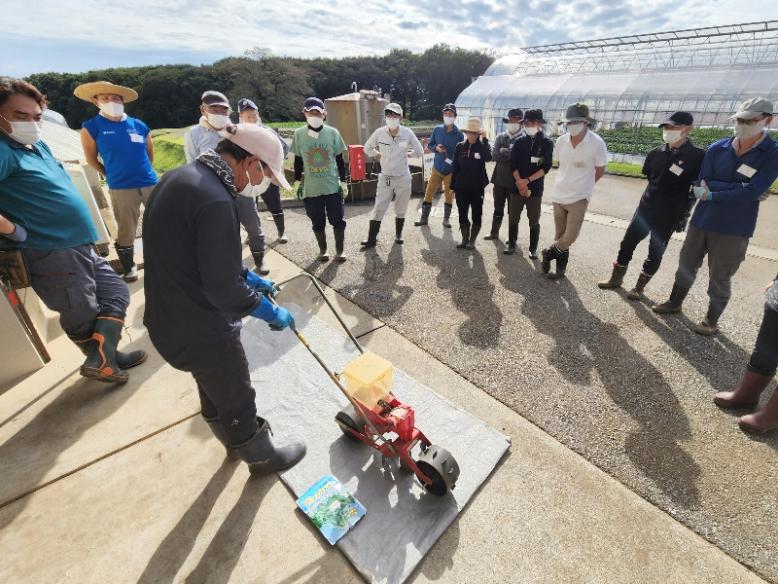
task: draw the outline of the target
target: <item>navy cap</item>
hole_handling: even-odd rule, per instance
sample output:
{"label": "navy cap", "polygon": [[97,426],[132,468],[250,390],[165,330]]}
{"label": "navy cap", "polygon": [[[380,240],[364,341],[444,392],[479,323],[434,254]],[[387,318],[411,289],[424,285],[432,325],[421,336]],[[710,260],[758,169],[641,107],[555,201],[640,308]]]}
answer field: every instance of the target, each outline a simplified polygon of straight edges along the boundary
{"label": "navy cap", "polygon": [[454,103],[448,103],[443,107],[442,111],[444,112],[449,111],[455,114],[456,116],[457,112],[457,111],[456,107]]}
{"label": "navy cap", "polygon": [[543,113],[541,109],[530,109],[525,112],[524,119],[525,122],[530,122],[537,121],[542,123],[546,123],[546,121],[543,117]]}
{"label": "navy cap", "polygon": [[206,105],[216,105],[225,107],[230,108],[229,102],[226,96],[222,93],[217,91],[210,90],[204,92],[201,97],[201,102]]}
{"label": "navy cap", "polygon": [[247,98],[242,98],[238,100],[238,112],[241,112],[250,109],[258,111],[258,108],[255,103],[251,100]]}
{"label": "navy cap", "polygon": [[513,108],[508,111],[507,115],[504,119],[503,117],[503,122],[507,123],[509,122],[509,118],[513,117],[517,117],[521,119],[522,119],[524,114],[523,113],[521,109],[517,108]]}
{"label": "navy cap", "polygon": [[687,126],[693,125],[694,120],[692,115],[688,112],[682,111],[677,111],[671,115],[664,121],[659,124],[660,128],[666,125]]}
{"label": "navy cap", "polygon": [[314,97],[310,97],[305,100],[304,105],[304,111],[308,111],[317,110],[321,112],[325,112],[325,106],[322,100],[318,98]]}

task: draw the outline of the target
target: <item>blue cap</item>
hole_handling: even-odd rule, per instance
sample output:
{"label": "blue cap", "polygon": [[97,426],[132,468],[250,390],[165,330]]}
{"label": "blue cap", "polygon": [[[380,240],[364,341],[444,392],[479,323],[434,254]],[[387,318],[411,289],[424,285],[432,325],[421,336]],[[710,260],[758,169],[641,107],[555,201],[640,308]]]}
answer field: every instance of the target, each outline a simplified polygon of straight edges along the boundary
{"label": "blue cap", "polygon": [[245,110],[250,109],[258,111],[258,108],[255,103],[251,100],[247,98],[240,98],[238,101],[238,112],[241,112]]}
{"label": "blue cap", "polygon": [[325,112],[325,106],[322,100],[318,98],[314,97],[310,97],[305,100],[304,105],[304,111],[318,110],[321,112]]}

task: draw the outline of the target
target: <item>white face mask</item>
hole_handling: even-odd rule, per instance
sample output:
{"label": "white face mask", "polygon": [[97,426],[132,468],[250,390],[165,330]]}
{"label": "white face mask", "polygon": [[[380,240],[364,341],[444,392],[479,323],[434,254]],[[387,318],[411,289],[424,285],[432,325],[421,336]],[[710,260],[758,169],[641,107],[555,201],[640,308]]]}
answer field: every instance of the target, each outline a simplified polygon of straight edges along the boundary
{"label": "white face mask", "polygon": [[230,124],[230,119],[228,115],[206,113],[206,119],[211,127],[216,130],[222,130]]}
{"label": "white face mask", "polygon": [[454,125],[455,119],[455,117],[449,116],[444,116],[443,121],[446,126],[450,126]]}
{"label": "white face mask", "polygon": [[34,144],[41,139],[42,133],[42,123],[33,121],[15,121],[13,122],[3,117],[11,126],[11,130],[8,134],[12,139],[21,144],[26,145],[30,145]]}
{"label": "white face mask", "polygon": [[309,126],[315,129],[320,129],[323,125],[323,117],[312,116],[311,117],[307,117],[307,122]]}
{"label": "white face mask", "polygon": [[566,132],[572,136],[577,136],[585,129],[585,124],[574,124],[570,125],[566,125]]}
{"label": "white face mask", "polygon": [[264,194],[267,190],[271,184],[271,179],[263,174],[263,180],[259,185],[255,185],[253,191],[253,196],[258,196]]}
{"label": "white face mask", "polygon": [[766,124],[764,120],[761,120],[752,125],[743,124],[735,122],[734,135],[741,139],[748,139],[753,138],[760,134],[765,128]]}
{"label": "white face mask", "polygon": [[673,144],[681,140],[682,136],[682,130],[673,130],[663,129],[663,141],[668,144]]}
{"label": "white face mask", "polygon": [[103,114],[113,117],[119,117],[123,115],[124,111],[124,106],[122,103],[112,102],[104,102],[97,105]]}
{"label": "white face mask", "polygon": [[507,126],[507,131],[512,134],[516,134],[521,128],[521,124],[517,123],[508,123]]}
{"label": "white face mask", "polygon": [[540,128],[535,126],[536,127],[525,127],[524,130],[527,135],[531,137],[534,137],[540,130]]}
{"label": "white face mask", "polygon": [[400,120],[397,118],[386,117],[385,120],[386,124],[388,128],[393,130],[399,128],[400,124]]}

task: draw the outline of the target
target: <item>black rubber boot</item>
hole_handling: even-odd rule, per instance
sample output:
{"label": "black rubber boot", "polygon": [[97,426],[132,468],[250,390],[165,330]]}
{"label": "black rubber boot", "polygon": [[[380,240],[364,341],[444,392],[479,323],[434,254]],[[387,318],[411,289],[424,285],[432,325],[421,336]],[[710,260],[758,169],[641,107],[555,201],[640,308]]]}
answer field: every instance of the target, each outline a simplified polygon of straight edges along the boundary
{"label": "black rubber boot", "polygon": [[127,372],[120,368],[116,360],[116,349],[124,322],[121,318],[110,316],[97,316],[92,337],[94,343],[89,346],[86,359],[80,370],[82,375],[88,378],[114,383],[125,383],[130,379]]}
{"label": "black rubber boot", "polygon": [[602,289],[613,289],[621,287],[628,268],[626,265],[622,266],[614,262],[612,268],[612,273],[609,279],[598,282],[598,287]]}
{"label": "black rubber boot", "polygon": [[444,211],[443,228],[451,228],[452,226],[450,222],[451,213],[454,205],[446,203],[444,206]]}
{"label": "black rubber boot", "polygon": [[222,443],[226,450],[227,457],[231,460],[237,460],[240,456],[236,448],[230,447],[227,435],[218,417],[209,418],[202,416],[210,428],[215,437]]}
{"label": "black rubber boot", "polygon": [[120,246],[116,243],[115,247],[123,272],[123,279],[127,282],[133,282],[138,280],[137,269],[134,260],[134,245],[126,246]]}
{"label": "black rubber boot", "polygon": [[395,239],[395,243],[399,245],[403,245],[404,241],[402,237],[404,226],[405,218],[401,218],[397,217],[395,220],[395,233],[396,231]]}
{"label": "black rubber boot", "polygon": [[[125,353],[116,349],[116,362],[120,369],[126,370],[132,368],[141,364],[147,360],[147,353],[142,350],[138,350]],[[84,337],[80,338],[68,335],[70,339],[81,351],[85,357],[89,354],[90,348],[95,343],[91,333]]]}
{"label": "black rubber boot", "polygon": [[539,241],[540,231],[540,225],[530,226],[530,229],[529,257],[532,259],[538,259],[537,250],[538,245]]}
{"label": "black rubber boot", "polygon": [[541,251],[542,259],[541,265],[543,274],[548,274],[550,270],[551,261],[558,259],[558,255],[559,251],[557,249],[553,244],[550,248],[545,249]]}
{"label": "black rubber boot", "polygon": [[326,231],[314,231],[315,236],[319,247],[319,255],[317,259],[321,262],[326,262],[330,259],[327,253],[327,246]]}
{"label": "black rubber boot", "polygon": [[494,240],[499,238],[499,231],[501,227],[503,220],[503,215],[494,215],[492,220],[492,224],[491,229],[489,234],[484,237],[485,240]]}
{"label": "black rubber boot", "polygon": [[475,244],[481,227],[480,225],[476,226],[474,225],[472,228],[468,243],[466,247],[470,250],[475,249]]}
{"label": "black rubber boot", "polygon": [[503,254],[508,255],[512,255],[516,253],[517,241],[518,237],[519,225],[509,223],[508,230],[508,234],[507,248],[503,252]]}
{"label": "black rubber boot", "polygon": [[456,246],[459,249],[466,249],[469,243],[470,239],[470,234],[471,228],[470,224],[460,224],[460,229],[462,236],[462,242]]}
{"label": "black rubber boot", "polygon": [[428,225],[428,221],[432,206],[432,204],[424,202],[422,205],[422,210],[420,220],[414,223],[415,226],[424,226]]}
{"label": "black rubber boot", "polygon": [[335,261],[339,263],[344,263],[347,259],[344,254],[345,228],[334,228],[334,233],[336,252]]}
{"label": "black rubber boot", "polygon": [[361,244],[364,250],[375,247],[377,244],[377,238],[381,225],[381,221],[371,220],[369,223],[369,232],[367,240],[362,241]]}
{"label": "black rubber boot", "polygon": [[669,314],[682,312],[682,304],[689,291],[689,288],[683,288],[677,284],[674,284],[669,298],[667,302],[653,306],[652,309],[656,314]]}
{"label": "black rubber boot", "polygon": [[555,247],[557,259],[556,264],[556,269],[554,273],[548,274],[548,277],[553,280],[557,280],[565,277],[566,269],[569,259],[569,250],[562,251]]}
{"label": "black rubber boot", "polygon": [[273,214],[273,220],[276,226],[278,234],[277,241],[282,244],[288,243],[288,239],[285,236],[285,216],[282,214]]}
{"label": "black rubber boot", "polygon": [[254,260],[256,266],[254,271],[260,275],[265,276],[269,274],[270,270],[266,268],[264,264],[265,251],[252,251],[252,256]]}
{"label": "black rubber boot", "polygon": [[287,469],[295,465],[305,456],[307,449],[303,443],[297,442],[281,448],[275,448],[271,438],[272,432],[268,422],[258,417],[259,426],[255,435],[245,442],[234,446],[242,460],[246,462],[252,475],[260,475]]}

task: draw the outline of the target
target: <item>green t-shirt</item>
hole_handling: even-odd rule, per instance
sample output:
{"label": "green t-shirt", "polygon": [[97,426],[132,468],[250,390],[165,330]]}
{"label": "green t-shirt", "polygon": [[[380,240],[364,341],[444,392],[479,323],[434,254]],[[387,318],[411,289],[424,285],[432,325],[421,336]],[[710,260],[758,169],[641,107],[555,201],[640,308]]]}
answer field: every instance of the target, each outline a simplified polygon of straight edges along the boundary
{"label": "green t-shirt", "polygon": [[324,125],[320,130],[317,137],[311,137],[307,125],[295,130],[290,150],[297,156],[303,159],[304,181],[304,197],[312,197],[331,194],[338,192],[340,183],[336,157],[346,151],[346,145],[337,129]]}

